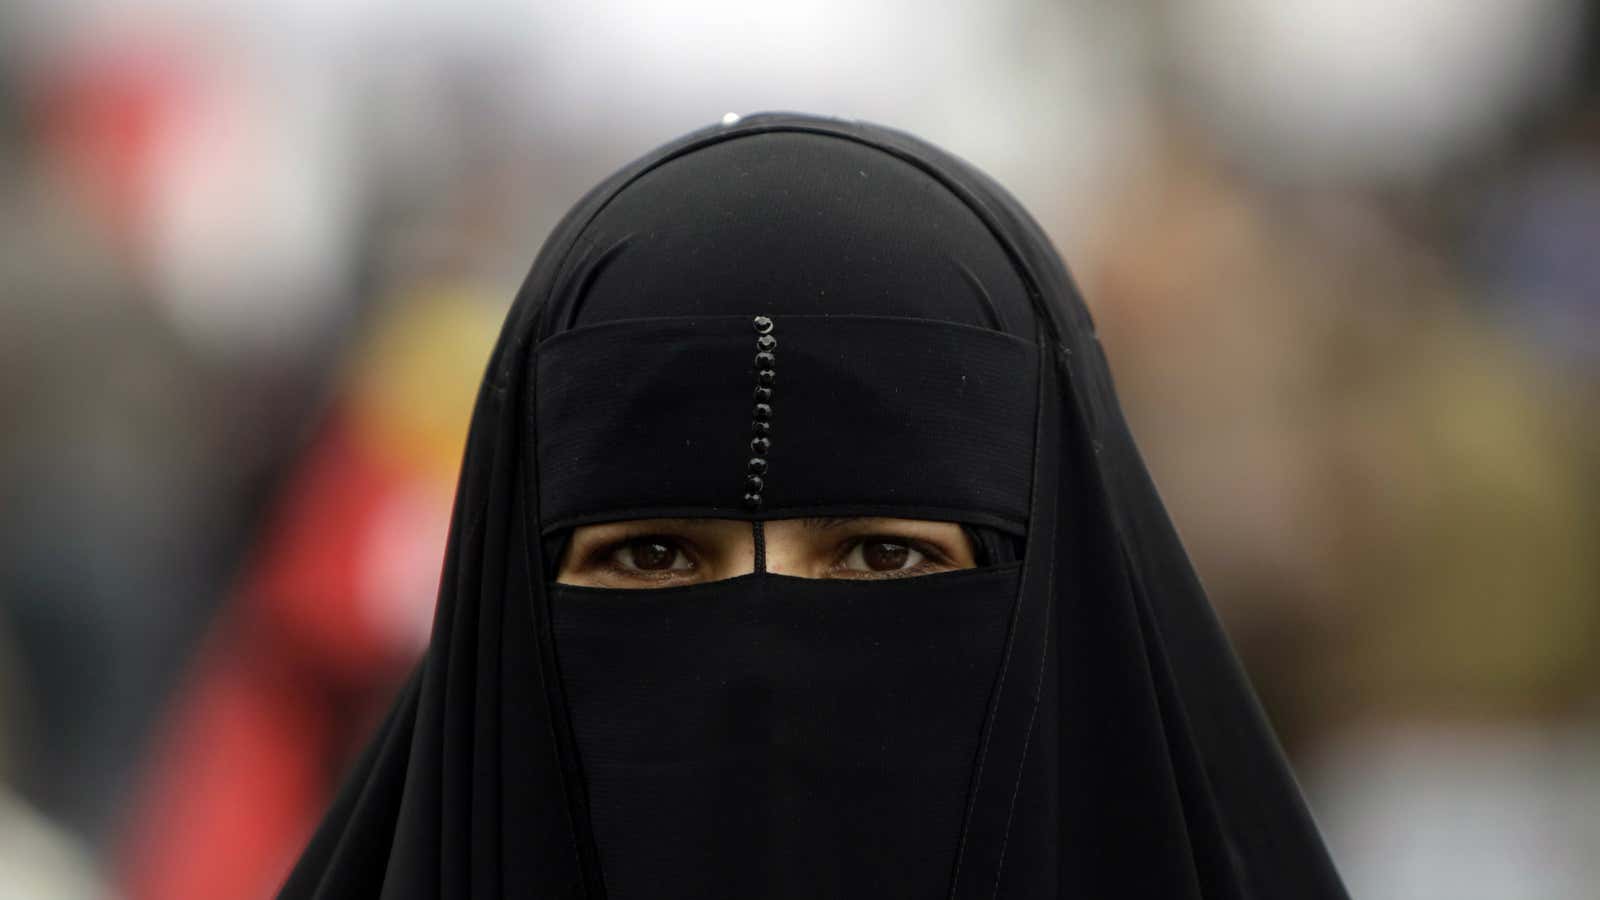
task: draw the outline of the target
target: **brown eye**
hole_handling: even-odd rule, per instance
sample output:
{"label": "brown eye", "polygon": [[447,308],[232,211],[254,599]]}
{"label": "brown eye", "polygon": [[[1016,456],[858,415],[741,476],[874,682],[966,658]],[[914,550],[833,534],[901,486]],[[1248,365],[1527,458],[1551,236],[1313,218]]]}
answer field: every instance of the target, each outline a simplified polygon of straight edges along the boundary
{"label": "brown eye", "polygon": [[868,568],[878,571],[893,570],[903,568],[910,554],[910,547],[883,542],[871,542],[863,546],[863,558]]}
{"label": "brown eye", "polygon": [[906,544],[884,539],[866,539],[855,545],[843,561],[843,568],[858,571],[881,572],[901,571],[921,564],[926,557],[922,552]]}
{"label": "brown eye", "polygon": [[616,563],[624,569],[656,572],[690,568],[691,564],[684,553],[674,544],[658,538],[645,537],[628,541],[617,548],[613,556]]}

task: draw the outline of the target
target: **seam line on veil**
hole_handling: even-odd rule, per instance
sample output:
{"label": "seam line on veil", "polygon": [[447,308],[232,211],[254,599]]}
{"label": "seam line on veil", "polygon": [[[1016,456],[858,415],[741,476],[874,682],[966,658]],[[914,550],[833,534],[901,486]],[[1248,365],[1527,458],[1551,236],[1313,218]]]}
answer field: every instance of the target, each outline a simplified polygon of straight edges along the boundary
{"label": "seam line on veil", "polygon": [[[1048,668],[1048,655],[1055,603],[1054,580],[1057,570],[1059,554],[1051,553],[1046,575],[1046,589],[1042,600],[1046,604],[1043,625],[1043,636],[1037,676],[1033,692],[1031,709],[1012,793],[1008,803],[999,855],[997,861],[992,897],[998,898],[1001,890],[1006,856],[1017,802],[1041,702],[1043,682]],[[1044,435],[1045,397],[1047,382],[1054,383],[1054,379],[1047,379],[1046,375],[1054,372],[1059,378],[1060,368],[1048,369],[1055,359],[1041,348],[1035,445],[1035,478],[1032,495],[1032,512],[1037,512],[1039,497],[1039,461]],[[1055,486],[1057,501],[1054,505],[1056,523],[1052,523],[1052,531],[1059,520],[1059,501],[1061,486],[1059,482]],[[1038,526],[1036,519],[1031,525]]]}
{"label": "seam line on veil", "polygon": [[[965,814],[948,896],[954,900],[961,883],[959,878],[982,791],[984,769],[996,726],[1009,672],[1011,658],[1016,645],[1017,631],[1022,622],[1027,580],[1025,572],[1019,584],[1019,591],[1008,632],[1006,646],[978,756]],[[1041,352],[1038,364],[1040,370],[1036,396],[1033,450],[1033,476],[1031,485],[1028,530],[1031,544],[1038,521],[1042,447],[1046,382],[1044,369],[1050,356]],[[1034,553],[1024,553],[1024,568],[1034,564]],[[1032,722],[1037,710],[1037,693],[1034,710],[1030,718],[1027,741],[1031,741]],[[1022,759],[1019,763],[1019,780],[1026,756],[1027,744],[1025,740]],[[1055,557],[1052,553],[1048,579],[1053,579]],[[1006,826],[1008,838],[1012,810],[1008,809]],[[1003,858],[1003,840],[1001,861],[997,865],[997,884]],[[1043,600],[1049,604],[1051,598],[1047,595]],[[1048,649],[1048,633],[1044,643]]]}
{"label": "seam line on veil", "polygon": [[1056,557],[1052,556],[1046,581],[1046,607],[1043,644],[1041,651],[1039,671],[1034,690],[1033,708],[1029,719],[1016,779],[1008,806],[1005,829],[996,870],[993,897],[998,898],[1000,894],[1004,865],[1017,799],[1019,795],[1032,738],[1035,728],[1047,663],[1054,609],[1054,578],[1056,571]]}
{"label": "seam line on veil", "polygon": [[[550,632],[548,597],[540,588],[545,573],[542,553],[532,553],[531,540],[523,540],[521,549],[530,579],[529,616],[539,657],[537,667],[542,681],[541,688],[548,710],[547,730],[560,774],[560,783],[580,896],[590,898],[597,879],[600,899],[608,894],[604,870],[598,860],[598,848],[593,845],[592,825],[587,814],[587,798],[575,798],[574,791],[588,791],[581,775],[581,764],[576,758],[576,738],[570,734],[570,718],[565,733],[555,718],[569,716],[565,693],[558,678],[552,684],[554,642]],[[527,447],[518,453],[525,470],[516,472],[517,491],[522,500],[523,533],[538,535],[538,492],[526,489],[528,477],[538,478],[538,442],[520,434]],[[523,403],[532,405],[537,389],[537,366],[529,366],[524,371],[526,393]],[[505,383],[492,385],[496,395],[502,399],[511,392]],[[545,311],[542,303],[533,316],[535,327]],[[531,410],[521,410],[527,421],[534,421]],[[529,335],[524,330],[519,336],[525,343]],[[528,529],[530,517],[534,528]]]}

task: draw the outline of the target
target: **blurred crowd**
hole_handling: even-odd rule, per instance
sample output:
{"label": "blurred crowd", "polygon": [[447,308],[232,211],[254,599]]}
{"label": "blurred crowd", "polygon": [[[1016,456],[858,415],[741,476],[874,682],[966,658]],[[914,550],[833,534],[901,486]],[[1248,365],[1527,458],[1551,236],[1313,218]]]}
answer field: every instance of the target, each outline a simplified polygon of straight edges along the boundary
{"label": "blurred crowd", "polygon": [[1129,0],[969,0],[948,4],[819,2],[766,11],[728,2],[421,3],[398,10],[361,3],[19,2],[0,9],[0,898],[224,899],[269,897],[312,829],[343,769],[425,642],[470,402],[502,315],[545,233],[588,186],[650,146],[734,112],[787,108],[870,119],[919,133],[994,172],[1045,222],[1088,296],[1131,422],[1172,514],[1283,739],[1354,895],[1362,898],[1600,898],[1600,174],[1600,4],[1575,0]]}

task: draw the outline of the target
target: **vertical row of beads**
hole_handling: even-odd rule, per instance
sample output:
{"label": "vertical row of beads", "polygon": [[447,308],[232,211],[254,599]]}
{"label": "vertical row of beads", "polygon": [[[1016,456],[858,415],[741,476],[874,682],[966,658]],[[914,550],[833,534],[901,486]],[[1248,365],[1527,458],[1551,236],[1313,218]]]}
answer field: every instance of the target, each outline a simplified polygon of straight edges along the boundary
{"label": "vertical row of beads", "polygon": [[767,316],[756,316],[753,321],[756,338],[755,368],[756,376],[752,425],[751,454],[747,467],[744,500],[745,506],[753,510],[761,508],[763,501],[762,494],[768,469],[767,455],[770,449],[773,387],[775,382],[775,352],[778,339],[773,335],[774,321]]}

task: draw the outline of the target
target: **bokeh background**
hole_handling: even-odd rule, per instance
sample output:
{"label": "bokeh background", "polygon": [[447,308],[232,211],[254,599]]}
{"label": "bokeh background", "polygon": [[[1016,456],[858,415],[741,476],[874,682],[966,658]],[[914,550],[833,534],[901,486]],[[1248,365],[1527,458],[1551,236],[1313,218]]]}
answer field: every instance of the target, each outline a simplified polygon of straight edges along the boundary
{"label": "bokeh background", "polygon": [[11,0],[0,7],[0,899],[224,900],[269,897],[297,853],[348,760],[424,643],[471,395],[509,299],[552,223],[590,184],[650,147],[733,112],[789,108],[874,120],[921,134],[995,173],[1045,223],[1087,292],[1136,433],[1174,517],[1282,736],[1354,895],[1361,898],[1600,898],[1600,8],[1582,0],[849,0],[786,3],[499,0],[159,0],[136,6],[79,0]]}

